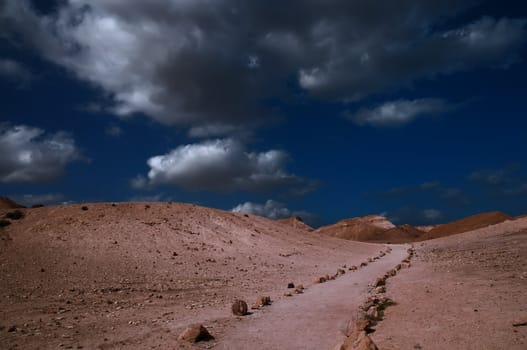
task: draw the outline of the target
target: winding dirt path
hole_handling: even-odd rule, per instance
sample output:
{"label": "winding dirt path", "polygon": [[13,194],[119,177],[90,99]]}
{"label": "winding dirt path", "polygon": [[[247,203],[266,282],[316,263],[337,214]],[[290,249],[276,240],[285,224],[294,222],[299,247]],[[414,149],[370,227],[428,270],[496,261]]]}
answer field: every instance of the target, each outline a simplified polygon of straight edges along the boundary
{"label": "winding dirt path", "polygon": [[346,326],[354,313],[367,298],[368,286],[376,277],[381,276],[406,257],[407,245],[394,245],[390,253],[378,260],[354,272],[349,272],[335,280],[311,286],[303,294],[289,298],[280,300],[248,317],[228,328],[218,341],[216,349],[285,349],[332,349],[337,343],[343,339]]}

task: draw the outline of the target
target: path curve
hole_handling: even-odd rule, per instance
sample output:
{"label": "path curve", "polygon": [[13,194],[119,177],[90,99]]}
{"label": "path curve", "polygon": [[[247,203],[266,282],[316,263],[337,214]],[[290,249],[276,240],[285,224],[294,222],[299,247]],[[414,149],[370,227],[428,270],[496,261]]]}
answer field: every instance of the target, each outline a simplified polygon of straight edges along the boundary
{"label": "path curve", "polygon": [[344,338],[344,330],[353,315],[367,298],[369,284],[399,263],[407,254],[407,245],[393,245],[391,253],[353,272],[348,272],[335,280],[311,286],[302,294],[279,300],[272,305],[254,313],[227,329],[218,341],[216,349],[263,349],[267,350],[280,349],[315,349],[320,350],[331,349]]}

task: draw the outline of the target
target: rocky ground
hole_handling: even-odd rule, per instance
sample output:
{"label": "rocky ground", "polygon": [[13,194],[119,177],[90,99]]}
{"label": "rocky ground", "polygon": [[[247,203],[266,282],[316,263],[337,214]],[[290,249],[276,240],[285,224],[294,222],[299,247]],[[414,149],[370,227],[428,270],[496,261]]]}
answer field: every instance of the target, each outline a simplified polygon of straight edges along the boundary
{"label": "rocky ground", "polygon": [[[176,338],[187,325],[197,322],[205,323],[213,333],[227,321],[235,322],[230,310],[231,303],[239,297],[250,302],[263,293],[276,301],[283,299],[289,282],[311,286],[313,276],[333,274],[344,265],[356,265],[382,251],[385,246],[346,241],[317,235],[256,216],[225,212],[186,204],[168,203],[107,203],[23,209],[24,218],[12,220],[10,225],[0,229],[0,349],[50,349],[65,348],[108,349],[121,348],[132,349],[181,347]],[[197,347],[211,346],[206,343]]]}
{"label": "rocky ground", "polygon": [[[6,219],[10,224],[0,229],[0,349],[204,349],[208,348],[229,349],[314,349],[331,348],[340,341],[339,349],[352,349],[356,336],[363,337],[368,332],[380,349],[526,349],[527,218],[521,218],[475,231],[415,244],[415,253],[410,263],[398,264],[406,251],[406,246],[361,243],[326,236],[260,217],[176,203],[102,203],[29,209],[19,209],[23,217]],[[178,338],[184,330],[193,323],[203,324],[215,339],[191,344]],[[247,300],[251,315],[234,316],[230,308],[235,299]],[[373,322],[350,331],[348,322],[357,314]],[[250,310],[258,296],[269,296],[273,303],[261,309]],[[15,209],[0,209],[0,218]],[[316,283],[334,276],[338,279],[322,284]],[[288,288],[291,283],[305,289]],[[391,298],[397,305],[387,307]],[[365,349],[375,349],[369,342]]]}
{"label": "rocky ground", "polygon": [[527,219],[524,218],[453,236],[415,244],[416,252],[411,268],[403,271],[387,283],[388,296],[398,304],[386,310],[385,320],[380,323],[372,337],[380,349],[527,349]]}

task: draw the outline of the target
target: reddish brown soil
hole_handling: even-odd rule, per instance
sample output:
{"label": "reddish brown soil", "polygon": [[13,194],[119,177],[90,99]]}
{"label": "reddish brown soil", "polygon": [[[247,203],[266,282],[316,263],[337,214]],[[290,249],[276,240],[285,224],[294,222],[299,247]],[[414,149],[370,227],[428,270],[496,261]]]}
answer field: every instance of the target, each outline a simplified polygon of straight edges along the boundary
{"label": "reddish brown soil", "polygon": [[[312,234],[257,216],[220,211],[186,204],[154,203],[107,203],[21,209],[27,216],[0,230],[0,349],[55,349],[64,348],[107,349],[183,348],[176,340],[180,332],[190,323],[201,322],[215,335],[232,322],[240,322],[230,314],[230,305],[235,298],[242,298],[251,303],[259,294],[269,295],[274,301],[280,301],[289,281],[310,287],[313,276],[331,274],[344,265],[358,265],[367,258],[378,254],[385,246],[348,241]],[[195,347],[206,348],[211,343],[200,343]]]}
{"label": "reddish brown soil", "polygon": [[398,304],[387,309],[384,320],[377,327],[372,337],[380,349],[477,349],[513,349],[520,350],[527,349],[527,326],[513,325],[527,321],[527,218],[503,223],[474,231],[416,244],[416,254],[409,269],[402,270],[396,277],[387,281],[388,296]]}
{"label": "reddish brown soil", "polygon": [[459,220],[446,224],[437,226],[422,236],[420,240],[425,240],[443,237],[470,231],[496,224],[512,219],[513,218],[501,212],[496,211],[496,212],[483,213],[475,215]]}

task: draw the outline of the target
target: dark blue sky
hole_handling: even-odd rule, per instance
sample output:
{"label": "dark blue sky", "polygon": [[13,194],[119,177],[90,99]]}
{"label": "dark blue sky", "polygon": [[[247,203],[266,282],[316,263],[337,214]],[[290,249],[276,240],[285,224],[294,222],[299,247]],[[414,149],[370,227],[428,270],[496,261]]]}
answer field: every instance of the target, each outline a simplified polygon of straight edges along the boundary
{"label": "dark blue sky", "polygon": [[445,222],[482,211],[501,210],[515,216],[527,212],[527,87],[527,9],[517,1],[324,1],[254,2],[220,0],[213,5],[200,1],[36,1],[6,0],[0,3],[0,194],[12,197],[25,204],[97,201],[165,200],[189,202],[229,210],[233,208],[275,218],[299,214],[318,225],[353,216],[382,213],[396,222],[418,224]]}

